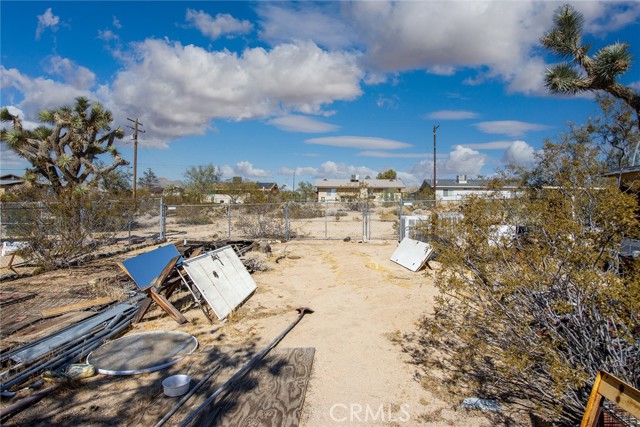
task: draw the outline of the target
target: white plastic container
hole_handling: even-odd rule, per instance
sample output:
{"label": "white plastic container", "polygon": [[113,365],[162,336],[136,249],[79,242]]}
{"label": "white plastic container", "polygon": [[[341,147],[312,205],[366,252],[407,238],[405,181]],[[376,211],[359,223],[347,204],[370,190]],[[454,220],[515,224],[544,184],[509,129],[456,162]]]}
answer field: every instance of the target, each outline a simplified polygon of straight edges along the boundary
{"label": "white plastic container", "polygon": [[169,397],[175,397],[180,396],[184,394],[188,391],[190,387],[190,383],[191,379],[189,375],[180,374],[171,376],[164,379],[162,383],[164,390],[164,394]]}

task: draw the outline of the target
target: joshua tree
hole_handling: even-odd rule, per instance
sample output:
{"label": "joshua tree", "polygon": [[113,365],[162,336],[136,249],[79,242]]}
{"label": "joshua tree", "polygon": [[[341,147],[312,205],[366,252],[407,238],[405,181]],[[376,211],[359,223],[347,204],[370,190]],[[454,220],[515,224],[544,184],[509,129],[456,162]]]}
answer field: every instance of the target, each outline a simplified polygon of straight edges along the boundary
{"label": "joshua tree", "polygon": [[[583,42],[582,37],[584,17],[570,5],[564,5],[558,9],[554,18],[554,28],[541,39],[542,46],[569,61],[557,65],[547,71],[546,76],[546,86],[552,93],[573,94],[585,91],[603,91],[624,102],[634,110],[636,115],[636,125],[640,128],[640,94],[629,87],[618,82],[617,78],[627,71],[631,64],[631,56],[629,52],[627,43],[618,42],[604,47],[593,56],[587,55],[591,46]],[[634,164],[638,153],[638,145],[636,145],[633,162]]]}
{"label": "joshua tree", "polygon": [[[66,106],[51,110],[44,110],[39,113],[39,120],[47,126],[40,126],[33,130],[24,129],[20,117],[11,114],[7,108],[1,108],[0,113],[1,122],[12,122],[12,129],[2,129],[0,139],[19,155],[29,161],[32,167],[27,172],[27,177],[34,179],[40,176],[50,183],[53,191],[59,196],[66,189],[73,189],[84,184],[97,185],[103,175],[113,171],[119,166],[129,164],[120,155],[113,145],[116,139],[120,139],[125,135],[121,129],[111,130],[110,125],[113,119],[111,112],[105,109],[98,103],[91,104],[86,98],[78,97],[73,107]],[[106,153],[112,154],[112,163],[105,165],[98,162],[99,156]]]}

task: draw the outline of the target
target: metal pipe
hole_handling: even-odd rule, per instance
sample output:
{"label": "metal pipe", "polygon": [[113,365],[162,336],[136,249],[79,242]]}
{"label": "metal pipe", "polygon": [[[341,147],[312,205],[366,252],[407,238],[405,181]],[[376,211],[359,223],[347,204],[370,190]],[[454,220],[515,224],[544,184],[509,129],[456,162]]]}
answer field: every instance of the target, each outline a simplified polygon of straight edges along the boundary
{"label": "metal pipe", "polygon": [[201,411],[223,393],[228,391],[229,387],[236,381],[243,377],[260,361],[266,356],[268,352],[272,349],[297,325],[305,314],[314,312],[313,310],[307,307],[301,307],[296,309],[299,314],[295,321],[293,322],[265,347],[260,352],[255,355],[228,380],[220,387],[203,403],[184,420],[180,425],[180,427],[185,427],[190,424]]}
{"label": "metal pipe", "polygon": [[172,407],[169,411],[161,420],[156,423],[154,427],[160,427],[164,425],[171,417],[209,378],[216,372],[221,369],[221,365],[216,365],[213,369],[208,372],[184,397]]}
{"label": "metal pipe", "polygon": [[19,401],[8,407],[4,408],[0,411],[0,421],[5,421],[14,415],[20,412],[40,400],[53,391],[60,387],[60,384],[55,384],[29,396]]}
{"label": "metal pipe", "polygon": [[22,383],[38,372],[51,367],[54,369],[73,359],[80,360],[84,352],[89,351],[99,346],[107,339],[120,332],[130,325],[133,316],[136,311],[132,311],[130,315],[125,318],[120,325],[114,325],[115,329],[111,330],[104,330],[90,338],[86,342],[82,342],[53,358],[42,363],[37,364],[15,376],[0,385],[0,391],[4,391],[14,386]]}

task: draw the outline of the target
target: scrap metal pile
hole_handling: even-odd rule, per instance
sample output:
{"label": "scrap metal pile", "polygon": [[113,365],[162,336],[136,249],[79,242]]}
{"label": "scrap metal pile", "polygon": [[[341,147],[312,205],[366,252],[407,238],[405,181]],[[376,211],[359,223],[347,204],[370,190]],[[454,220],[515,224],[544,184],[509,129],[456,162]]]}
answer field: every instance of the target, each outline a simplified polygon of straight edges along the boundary
{"label": "scrap metal pile", "polygon": [[[211,324],[214,315],[222,321],[248,299],[256,291],[256,285],[240,258],[257,245],[252,241],[243,240],[228,242],[185,241],[182,245],[167,244],[117,263],[136,285],[137,291],[128,300],[120,302],[93,300],[98,303],[105,304],[104,308],[69,326],[29,343],[0,353],[0,363],[4,370],[0,375],[0,388],[3,398],[11,398],[17,391],[27,388],[38,391],[0,411],[0,421],[5,421],[55,390],[64,382],[82,377],[71,373],[72,369],[112,375],[135,375],[165,368],[179,361],[181,357],[196,350],[197,338],[183,332],[155,331],[127,335],[119,339],[133,324],[141,321],[154,302],[180,325],[189,321],[169,300],[179,288],[186,289]],[[314,311],[307,308],[300,308],[296,320],[268,345],[252,357],[182,422],[186,426],[200,416],[204,408],[224,397],[232,387],[260,362],[305,315]],[[217,364],[155,425],[163,425],[202,384],[223,366]],[[43,389],[45,376],[50,386]]]}

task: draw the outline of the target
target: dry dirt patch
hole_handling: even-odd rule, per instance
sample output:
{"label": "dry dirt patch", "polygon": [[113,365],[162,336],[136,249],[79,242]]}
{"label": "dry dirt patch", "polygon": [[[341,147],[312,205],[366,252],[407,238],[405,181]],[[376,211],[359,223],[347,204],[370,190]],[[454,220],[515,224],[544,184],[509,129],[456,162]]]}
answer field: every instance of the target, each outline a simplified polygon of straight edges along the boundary
{"label": "dry dirt patch", "polygon": [[[273,259],[286,253],[269,271],[257,272],[253,276],[258,288],[255,294],[225,322],[216,322],[211,326],[184,291],[171,298],[191,322],[181,327],[157,308],[149,312],[142,323],[135,326],[133,332],[145,330],[181,330],[197,336],[201,348],[234,348],[245,356],[262,348],[296,317],[295,307],[312,307],[316,312],[305,317],[281,343],[279,347],[314,347],[316,351],[313,370],[303,410],[301,425],[309,427],[342,426],[491,426],[491,422],[481,414],[457,409],[460,401],[443,401],[416,379],[416,368],[397,341],[403,334],[414,331],[416,322],[432,309],[436,292],[428,271],[414,273],[388,260],[398,244],[392,241],[364,243],[333,241],[295,241],[284,243],[272,243]],[[131,377],[114,377],[98,376],[48,398],[11,420],[8,425],[132,425],[149,421],[151,408],[171,406],[162,395],[161,380],[168,374],[190,372],[196,380],[207,367],[199,361],[203,354],[193,356],[165,371]],[[91,267],[50,273],[51,282],[45,275],[9,282],[12,286],[62,292],[69,292],[62,287],[92,282]],[[118,268],[108,265],[95,271],[99,276],[119,274]]]}

